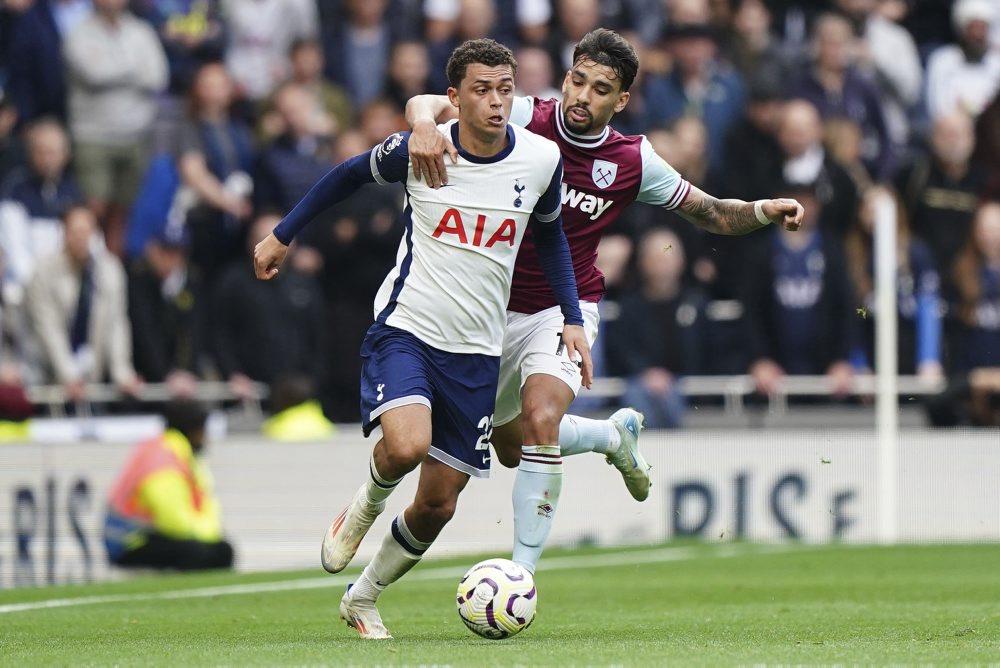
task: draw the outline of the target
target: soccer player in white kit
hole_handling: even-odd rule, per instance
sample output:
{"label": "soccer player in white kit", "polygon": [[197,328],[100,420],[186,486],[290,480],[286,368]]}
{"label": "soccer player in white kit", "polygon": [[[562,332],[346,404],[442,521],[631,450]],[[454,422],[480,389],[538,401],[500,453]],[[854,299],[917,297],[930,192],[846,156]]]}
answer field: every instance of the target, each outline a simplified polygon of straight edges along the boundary
{"label": "soccer player in white kit", "polygon": [[[573,67],[564,75],[562,100],[515,98],[510,120],[558,143],[565,166],[562,197],[565,231],[571,250],[588,340],[597,336],[597,304],[604,292],[603,277],[595,265],[600,234],[635,200],[673,210],[691,222],[713,233],[732,235],[745,234],[773,222],[797,230],[803,211],[796,200],[718,200],[688,183],[654,151],[644,136],[624,136],[609,126],[612,117],[628,104],[630,87],[638,71],[638,58],[628,42],[612,30],[598,29],[586,35],[575,47]],[[518,256],[508,311],[508,331],[504,343],[493,445],[501,464],[518,468],[513,490],[515,539],[512,559],[534,572],[551,527],[561,490],[562,456],[594,451],[604,455],[621,472],[629,492],[639,501],[647,499],[650,482],[645,461],[637,445],[643,416],[630,408],[623,408],[604,421],[564,414],[581,386],[581,376],[552,345],[558,309],[544,284],[530,235]],[[448,110],[442,96],[422,95],[409,100],[406,118],[414,129],[410,139],[410,157],[434,187],[448,181],[443,154],[454,154],[446,138],[436,130],[436,119]]]}
{"label": "soccer player in white kit", "polygon": [[391,638],[374,603],[383,590],[416,564],[454,513],[458,496],[471,476],[487,477],[490,464],[489,449],[506,312],[515,260],[525,232],[530,228],[563,319],[562,340],[582,366],[584,383],[590,383],[591,364],[568,247],[562,230],[560,195],[562,161],[555,143],[508,123],[516,64],[509,49],[491,40],[472,40],[457,48],[448,62],[449,100],[458,110],[460,119],[440,126],[458,149],[448,188],[435,189],[415,177],[407,152],[407,133],[395,133],[371,151],[344,162],[323,178],[255,250],[255,270],[259,278],[273,278],[294,235],[323,209],[343,199],[363,183],[405,182],[404,231],[396,262],[375,299],[375,321],[362,344],[362,417],[364,432],[377,438],[368,478],[326,534],[322,548],[322,565],[332,573],[345,568],[401,477],[421,465],[420,479],[414,502],[395,518],[376,555],[341,600],[340,615],[365,638]]}

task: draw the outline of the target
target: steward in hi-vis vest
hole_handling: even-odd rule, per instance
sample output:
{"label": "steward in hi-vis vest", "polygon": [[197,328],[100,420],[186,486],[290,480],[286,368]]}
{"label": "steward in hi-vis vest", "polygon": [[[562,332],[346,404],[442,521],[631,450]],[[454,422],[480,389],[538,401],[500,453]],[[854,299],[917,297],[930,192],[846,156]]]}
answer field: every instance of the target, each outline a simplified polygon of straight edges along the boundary
{"label": "steward in hi-vis vest", "polygon": [[167,429],[163,435],[141,442],[133,451],[109,496],[104,537],[109,560],[117,566],[187,570],[231,568],[234,556],[232,546],[223,539],[218,501],[212,494],[211,474],[198,456],[204,447],[207,412],[204,407],[191,400],[177,400],[168,404],[164,412]]}

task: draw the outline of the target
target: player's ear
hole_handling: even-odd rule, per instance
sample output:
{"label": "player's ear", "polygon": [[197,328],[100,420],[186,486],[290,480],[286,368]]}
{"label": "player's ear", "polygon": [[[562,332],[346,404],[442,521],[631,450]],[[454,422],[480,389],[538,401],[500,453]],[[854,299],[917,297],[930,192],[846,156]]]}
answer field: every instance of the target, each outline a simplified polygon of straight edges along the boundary
{"label": "player's ear", "polygon": [[561,87],[561,91],[563,95],[565,95],[572,75],[572,70],[567,70]]}
{"label": "player's ear", "polygon": [[621,94],[619,98],[614,107],[614,112],[617,113],[621,112],[626,106],[630,98],[630,93],[627,91]]}
{"label": "player's ear", "polygon": [[447,89],[447,95],[450,102],[455,109],[460,109],[458,90],[452,86]]}

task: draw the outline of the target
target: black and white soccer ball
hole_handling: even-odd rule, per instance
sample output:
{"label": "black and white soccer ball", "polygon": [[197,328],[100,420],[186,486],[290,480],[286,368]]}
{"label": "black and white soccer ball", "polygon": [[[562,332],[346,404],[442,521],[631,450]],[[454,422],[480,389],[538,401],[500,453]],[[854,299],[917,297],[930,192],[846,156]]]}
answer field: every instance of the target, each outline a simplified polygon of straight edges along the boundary
{"label": "black and white soccer ball", "polygon": [[480,562],[470,568],[460,580],[457,593],[457,607],[459,615],[467,627],[477,635],[490,639],[502,639],[516,635],[531,624],[535,616],[537,601],[537,594],[531,573],[521,566],[507,559],[495,558]]}

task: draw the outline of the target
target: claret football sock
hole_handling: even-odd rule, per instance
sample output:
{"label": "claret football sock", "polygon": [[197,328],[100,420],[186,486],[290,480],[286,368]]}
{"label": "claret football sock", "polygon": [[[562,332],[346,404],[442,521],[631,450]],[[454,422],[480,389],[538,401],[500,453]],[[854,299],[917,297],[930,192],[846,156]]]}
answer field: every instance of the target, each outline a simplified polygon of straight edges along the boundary
{"label": "claret football sock", "polygon": [[358,599],[375,601],[388,585],[396,581],[417,564],[432,543],[416,540],[405,524],[402,512],[393,521],[390,531],[386,534],[380,547],[352,588],[351,596]]}
{"label": "claret football sock", "polygon": [[567,414],[563,416],[559,428],[559,446],[563,457],[588,452],[596,452],[607,455],[612,454],[618,449],[621,441],[619,432],[609,420],[598,420],[585,418]]}
{"label": "claret football sock", "polygon": [[366,496],[370,505],[377,505],[385,501],[394,490],[402,478],[394,480],[388,480],[379,474],[375,463],[374,452],[370,461],[370,475],[366,483]]}
{"label": "claret football sock", "polygon": [[559,445],[526,446],[522,448],[521,460],[516,475],[512,493],[515,538],[512,560],[534,573],[551,528],[561,490],[563,469]]}

